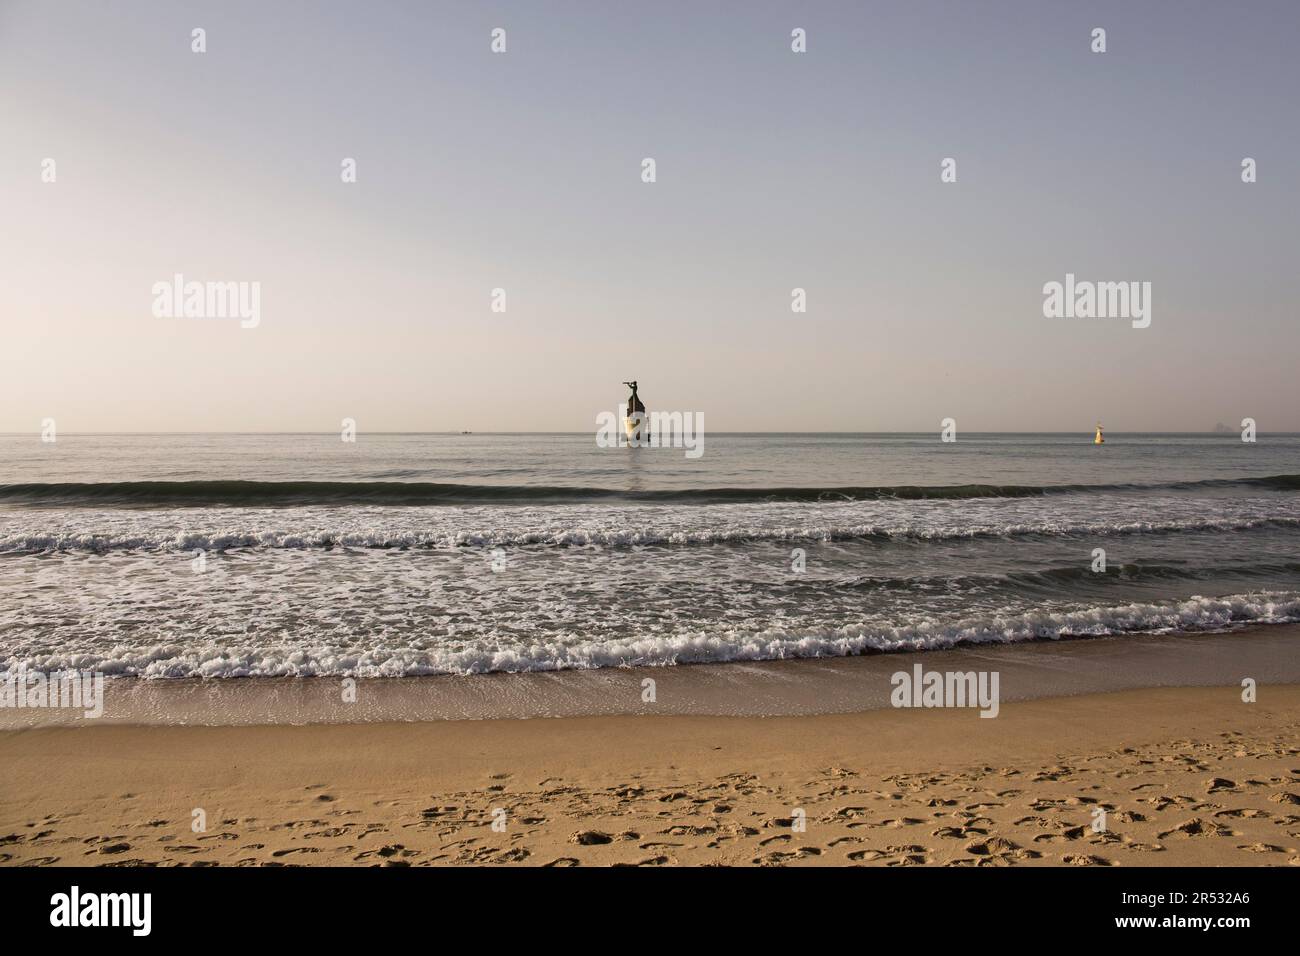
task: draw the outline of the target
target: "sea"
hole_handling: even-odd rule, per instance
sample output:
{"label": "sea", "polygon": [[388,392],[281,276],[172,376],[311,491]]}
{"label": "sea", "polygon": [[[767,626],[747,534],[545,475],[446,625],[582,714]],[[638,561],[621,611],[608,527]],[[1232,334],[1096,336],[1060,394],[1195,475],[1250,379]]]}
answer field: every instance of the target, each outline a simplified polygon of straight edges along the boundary
{"label": "sea", "polygon": [[408,677],[832,657],[1096,637],[1141,641],[1155,635],[1221,632],[1300,621],[1300,435],[1261,433],[1253,444],[1236,434],[1110,434],[1101,446],[1088,431],[1075,434],[897,434],[708,434],[699,458],[676,448],[604,448],[589,434],[358,434],[351,443],[331,434],[77,434],[0,436],[0,672],[84,670],[153,680],[303,676]]}

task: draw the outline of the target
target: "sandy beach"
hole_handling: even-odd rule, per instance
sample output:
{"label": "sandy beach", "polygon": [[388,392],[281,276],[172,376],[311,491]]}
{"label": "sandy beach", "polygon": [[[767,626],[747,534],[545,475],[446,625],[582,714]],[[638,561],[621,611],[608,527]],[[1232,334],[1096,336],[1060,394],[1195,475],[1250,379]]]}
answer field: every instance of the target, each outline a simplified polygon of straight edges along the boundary
{"label": "sandy beach", "polygon": [[974,710],[878,710],[797,716],[617,716],[262,726],[113,725],[19,729],[0,732],[0,862],[11,865],[428,865],[449,864],[600,865],[1300,865],[1300,685],[1265,685],[1252,705],[1232,686],[1130,690],[1003,703],[998,719],[982,720]]}

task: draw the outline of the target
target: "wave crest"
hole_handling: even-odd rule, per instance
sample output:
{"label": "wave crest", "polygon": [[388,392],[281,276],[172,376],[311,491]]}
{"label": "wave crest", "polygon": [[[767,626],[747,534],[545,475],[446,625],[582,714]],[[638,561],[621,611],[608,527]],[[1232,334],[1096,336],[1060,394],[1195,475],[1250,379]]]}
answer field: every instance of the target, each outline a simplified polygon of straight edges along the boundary
{"label": "wave crest", "polygon": [[852,626],[830,629],[696,632],[615,640],[551,639],[519,644],[421,649],[387,647],[358,653],[355,647],[314,644],[311,649],[242,647],[227,638],[218,644],[189,649],[167,644],[135,649],[120,645],[105,651],[11,657],[0,663],[0,677],[22,664],[30,670],[96,670],[109,675],[153,678],[327,676],[381,677],[538,671],[848,656],[864,654],[938,650],[961,646],[1114,635],[1222,631],[1246,625],[1300,622],[1300,594],[1293,592],[1259,592],[1218,597],[1197,596],[1178,602],[1097,606],[1057,612],[1041,610],[1021,614],[878,628]]}
{"label": "wave crest", "polygon": [[731,487],[639,491],[573,486],[496,485],[391,481],[251,481],[227,480],[23,483],[0,485],[0,501],[34,505],[151,507],[292,506],[318,504],[392,505],[396,506],[620,500],[633,502],[698,504],[779,501],[787,502],[848,501],[883,499],[914,500],[1030,497],[1051,494],[1076,494],[1127,491],[1187,490],[1235,486],[1300,491],[1300,474],[1262,477],[1145,484],[1101,484],[1015,485],[972,484],[945,486],[906,485],[846,487]]}

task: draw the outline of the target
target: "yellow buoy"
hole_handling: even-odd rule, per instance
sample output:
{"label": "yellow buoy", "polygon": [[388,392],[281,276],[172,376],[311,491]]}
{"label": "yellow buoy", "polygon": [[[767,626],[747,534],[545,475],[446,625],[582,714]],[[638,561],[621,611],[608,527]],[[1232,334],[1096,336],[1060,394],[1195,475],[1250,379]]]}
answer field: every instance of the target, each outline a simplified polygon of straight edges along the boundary
{"label": "yellow buoy", "polygon": [[1094,439],[1094,444],[1100,445],[1105,443],[1103,435],[1103,426],[1099,423],[1096,428],[1096,431]]}

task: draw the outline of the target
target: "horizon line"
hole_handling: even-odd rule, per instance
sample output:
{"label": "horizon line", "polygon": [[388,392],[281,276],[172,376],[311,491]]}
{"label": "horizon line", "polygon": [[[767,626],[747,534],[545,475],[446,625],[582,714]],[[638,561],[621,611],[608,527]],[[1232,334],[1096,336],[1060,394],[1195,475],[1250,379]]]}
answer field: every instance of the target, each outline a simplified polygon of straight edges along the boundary
{"label": "horizon line", "polygon": [[[338,429],[322,430],[165,430],[147,431],[113,430],[60,431],[59,436],[170,435],[337,435]],[[591,431],[532,430],[376,430],[357,431],[357,435],[445,435],[459,437],[482,435],[490,436],[547,435],[563,436],[576,435],[590,435]],[[871,431],[820,430],[774,430],[770,431],[711,431],[712,435],[926,435],[937,434],[934,430]],[[1124,431],[1108,428],[1105,433],[1112,435],[1236,435],[1241,431],[1234,428],[1202,430],[1146,430]],[[1054,430],[961,430],[958,434],[975,435],[1061,435],[1092,434],[1094,426],[1084,429]],[[41,429],[26,431],[0,431],[0,437],[40,437]],[[1300,435],[1300,431],[1256,431],[1256,434]]]}

